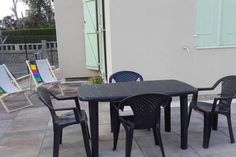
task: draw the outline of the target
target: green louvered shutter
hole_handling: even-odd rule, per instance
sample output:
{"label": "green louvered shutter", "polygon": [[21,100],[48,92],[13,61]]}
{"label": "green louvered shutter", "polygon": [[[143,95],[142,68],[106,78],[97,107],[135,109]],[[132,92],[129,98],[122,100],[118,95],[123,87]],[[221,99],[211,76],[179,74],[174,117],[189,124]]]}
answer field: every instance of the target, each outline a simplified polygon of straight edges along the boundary
{"label": "green louvered shutter", "polygon": [[99,69],[98,58],[98,47],[97,28],[97,22],[96,5],[96,1],[94,0],[84,0],[84,15],[85,33],[85,42],[86,60],[86,65],[88,69],[98,70]]}
{"label": "green louvered shutter", "polygon": [[219,25],[220,5],[220,0],[198,0],[197,3],[197,47],[214,47],[218,45],[219,43]]}
{"label": "green louvered shutter", "polygon": [[221,46],[234,45],[236,45],[236,0],[222,0],[222,10],[221,27]]}

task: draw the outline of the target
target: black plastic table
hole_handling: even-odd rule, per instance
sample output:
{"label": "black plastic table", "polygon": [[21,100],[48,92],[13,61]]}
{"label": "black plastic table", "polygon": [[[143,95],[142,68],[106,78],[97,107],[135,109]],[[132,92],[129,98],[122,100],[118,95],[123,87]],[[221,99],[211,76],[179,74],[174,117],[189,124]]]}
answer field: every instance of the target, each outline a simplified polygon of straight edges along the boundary
{"label": "black plastic table", "polygon": [[[79,87],[78,92],[78,96],[81,101],[87,101],[89,105],[90,127],[91,132],[92,152],[92,157],[98,157],[99,151],[99,143],[98,139],[99,135],[98,122],[99,124],[98,117],[99,117],[98,112],[98,102],[104,102],[119,101],[129,96],[138,94],[151,93],[159,93],[166,94],[172,96],[180,96],[181,130],[181,149],[187,149],[188,133],[187,121],[188,113],[188,94],[194,94],[198,91],[196,88],[186,83],[176,80],[157,80],[155,81],[131,82],[114,83],[110,84],[92,85],[87,85]],[[170,132],[170,106],[165,109],[165,130]]]}

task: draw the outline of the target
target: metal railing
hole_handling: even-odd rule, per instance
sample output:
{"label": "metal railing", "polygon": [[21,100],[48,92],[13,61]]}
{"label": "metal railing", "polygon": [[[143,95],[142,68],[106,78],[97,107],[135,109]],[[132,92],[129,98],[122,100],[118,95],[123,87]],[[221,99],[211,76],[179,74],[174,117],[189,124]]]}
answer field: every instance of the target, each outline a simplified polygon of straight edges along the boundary
{"label": "metal railing", "polygon": [[[21,38],[22,40],[18,39],[22,43],[7,43],[1,44],[0,42],[0,64],[5,64],[10,67],[9,68],[12,73],[17,77],[19,77],[28,73],[27,66],[25,66],[25,60],[36,59],[42,59],[46,58],[49,60],[50,64],[56,66],[56,68],[58,64],[57,51],[57,42],[54,40],[43,40],[47,37],[44,36],[40,42],[36,42],[35,41],[39,41],[39,37],[38,39],[33,42],[29,42],[31,38],[26,38],[26,36],[23,37],[18,37],[16,38]],[[55,35],[54,37],[50,37],[51,39],[55,39]],[[49,39],[48,35],[47,39]]]}

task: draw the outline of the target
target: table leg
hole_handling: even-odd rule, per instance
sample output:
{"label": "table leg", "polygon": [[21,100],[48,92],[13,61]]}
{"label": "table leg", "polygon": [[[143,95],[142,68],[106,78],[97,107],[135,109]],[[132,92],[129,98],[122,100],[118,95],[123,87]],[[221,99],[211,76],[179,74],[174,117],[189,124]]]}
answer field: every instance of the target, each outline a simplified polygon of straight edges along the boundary
{"label": "table leg", "polygon": [[117,106],[118,109],[119,102],[111,102],[110,105],[110,110],[111,124],[111,132],[115,131],[114,130],[115,127],[116,129],[116,124],[119,119],[119,113],[115,107],[114,106],[114,105]]}
{"label": "table leg", "polygon": [[170,132],[171,130],[171,108],[169,104],[168,107],[167,105],[164,109],[165,121],[165,130],[166,132]]}
{"label": "table leg", "polygon": [[188,141],[188,128],[187,124],[188,120],[188,104],[187,95],[183,96],[180,96],[180,105],[181,121],[181,148],[183,149],[187,149]]}
{"label": "table leg", "polygon": [[99,138],[99,133],[98,118],[99,120],[98,111],[98,102],[89,102],[89,108],[90,124],[91,139],[92,147],[92,157],[98,157],[99,151],[99,143],[98,136]]}
{"label": "table leg", "polygon": [[218,128],[218,114],[215,114],[213,118],[213,123],[212,128],[213,130],[217,130]]}

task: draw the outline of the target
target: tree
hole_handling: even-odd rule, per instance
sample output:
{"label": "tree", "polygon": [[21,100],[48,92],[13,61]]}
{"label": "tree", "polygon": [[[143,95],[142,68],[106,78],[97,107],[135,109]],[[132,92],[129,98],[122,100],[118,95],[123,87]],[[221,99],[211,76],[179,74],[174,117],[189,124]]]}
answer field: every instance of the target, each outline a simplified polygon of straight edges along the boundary
{"label": "tree", "polygon": [[54,18],[54,12],[52,7],[52,3],[51,0],[22,0],[23,2],[27,4],[29,8],[26,12],[27,17],[26,24],[27,25],[31,27],[48,27],[53,26],[55,25]]}
{"label": "tree", "polygon": [[3,30],[3,22],[4,21],[0,20],[0,32],[1,30],[2,28]]}
{"label": "tree", "polygon": [[17,6],[18,0],[12,0],[13,4],[13,6],[9,9],[11,9],[17,21],[19,19],[18,16],[17,10]]}
{"label": "tree", "polygon": [[5,16],[1,21],[1,27],[3,27],[5,29],[16,29],[16,20],[11,16]]}

